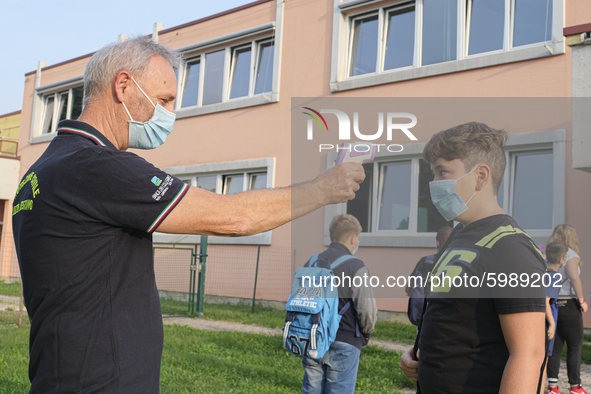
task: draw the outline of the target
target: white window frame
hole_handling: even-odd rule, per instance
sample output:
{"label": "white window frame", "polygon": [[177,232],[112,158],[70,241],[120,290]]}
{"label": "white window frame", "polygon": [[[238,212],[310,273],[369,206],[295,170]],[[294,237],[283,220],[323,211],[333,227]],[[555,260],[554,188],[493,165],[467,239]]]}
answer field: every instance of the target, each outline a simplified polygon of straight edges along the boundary
{"label": "white window frame", "polygon": [[[360,233],[360,246],[375,247],[409,247],[432,248],[436,247],[435,238],[435,232],[417,233],[419,167],[418,162],[426,143],[404,144],[403,149],[400,153],[393,154],[386,151],[377,152],[374,165],[372,197],[371,195],[372,207],[379,207],[380,175],[375,169],[385,163],[411,161],[411,204],[408,230],[378,230],[379,209],[372,209],[371,226],[372,232]],[[530,151],[545,151],[552,150],[553,156],[553,211],[552,228],[565,221],[565,183],[566,161],[566,130],[551,130],[510,135],[506,145],[505,153],[508,160],[504,176],[505,182],[503,203],[506,213],[509,207],[510,187],[514,166],[510,165],[509,159],[518,153]],[[346,203],[328,205],[325,209],[324,232],[324,245],[330,245],[329,225],[333,217],[347,212]],[[552,229],[536,230],[524,229],[534,240],[537,244],[544,243],[552,233]],[[336,159],[336,152],[332,152],[327,155],[327,168],[333,167]]]}
{"label": "white window frame", "polygon": [[[228,82],[227,96],[226,100],[238,100],[254,96],[254,88],[253,84],[255,80],[256,71],[255,70],[256,63],[255,62],[256,55],[254,51],[258,49],[258,45],[261,45],[255,41],[253,41],[245,45],[240,45],[232,48],[231,63],[230,72]],[[246,96],[237,97],[232,99],[230,96],[232,88],[233,80],[236,69],[237,52],[246,48],[250,48],[251,56],[249,70],[250,68],[249,87],[248,92]]]}
{"label": "white window frame", "polygon": [[53,97],[54,101],[53,108],[53,112],[51,120],[50,131],[49,133],[55,133],[59,122],[59,110],[62,96],[67,95],[66,119],[71,119],[71,113],[73,101],[73,89],[78,88],[83,86],[79,86],[71,88],[65,90],[43,95],[42,99],[43,105],[43,114],[41,115],[42,121],[41,128],[41,134],[48,134],[43,127],[43,125],[47,111],[47,102],[50,97]]}
{"label": "white window frame", "polygon": [[[57,134],[56,132],[58,120],[58,94],[64,91],[68,91],[68,97],[67,118],[69,119],[71,115],[72,99],[72,89],[83,86],[83,80],[81,75],[67,80],[43,86],[37,87],[33,105],[33,120],[31,124],[30,139],[30,143],[37,143],[49,141]],[[46,134],[43,129],[44,120],[46,109],[46,99],[51,95],[55,96],[54,103],[51,132]]]}
{"label": "white window frame", "polygon": [[[202,176],[216,176],[216,192],[222,194],[224,186],[224,176],[231,175],[243,175],[243,191],[249,190],[251,175],[257,174],[266,173],[267,177],[267,181],[266,188],[273,188],[275,184],[275,174],[276,158],[264,158],[258,159],[206,164],[183,166],[177,167],[165,168],[162,170],[185,181],[190,180],[190,185],[196,187],[196,178]],[[272,230],[256,235],[240,237],[231,237],[209,236],[209,243],[216,244],[268,245],[271,245],[272,237]],[[200,235],[168,234],[154,232],[154,242],[165,243],[187,243],[194,244],[200,242]]]}
{"label": "white window frame", "polygon": [[[562,30],[564,26],[564,0],[551,0],[553,9],[552,22],[552,39],[549,41],[516,47],[512,47],[513,35],[514,0],[505,0],[504,49],[468,56],[467,33],[466,0],[458,0],[458,11],[456,60],[422,66],[421,58],[422,34],[422,12],[423,0],[415,0],[415,29],[414,33],[415,51],[413,59],[413,65],[390,70],[384,70],[384,57],[388,23],[387,13],[398,5],[406,4],[407,0],[394,1],[364,0],[351,0],[343,2],[334,0],[333,39],[332,47],[331,80],[330,84],[332,92],[347,90],[461,71],[532,59],[557,55],[565,53],[565,41]],[[354,19],[371,14],[373,12],[379,12],[377,72],[349,77],[349,69],[351,65],[351,45],[353,38],[352,28]]]}
{"label": "white window frame", "polygon": [[[278,5],[276,22],[272,22],[177,49],[183,54],[188,62],[200,58],[200,70],[198,100],[197,105],[181,108],[185,87],[184,85],[187,69],[183,64],[178,73],[178,98],[175,103],[177,119],[217,112],[259,105],[273,103],[279,101],[279,90],[282,34],[283,14],[283,7]],[[222,102],[206,105],[202,104],[206,63],[205,55],[220,50],[225,50],[224,74],[222,92]],[[251,48],[251,57],[249,91],[248,96],[229,99],[235,62],[234,55],[236,50],[246,48],[249,44]],[[259,94],[254,94],[260,45],[270,42],[274,42],[274,52],[272,60],[272,85],[270,91]]]}

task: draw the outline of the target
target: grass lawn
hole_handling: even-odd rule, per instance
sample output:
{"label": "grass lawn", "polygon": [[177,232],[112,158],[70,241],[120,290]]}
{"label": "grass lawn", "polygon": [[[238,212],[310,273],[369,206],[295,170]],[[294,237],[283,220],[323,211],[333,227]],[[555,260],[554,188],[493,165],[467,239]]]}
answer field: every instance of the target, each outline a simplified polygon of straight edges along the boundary
{"label": "grass lawn", "polygon": [[[164,325],[165,339],[161,375],[161,390],[162,394],[175,393],[300,393],[303,374],[300,358],[287,353],[282,347],[281,338],[233,332],[224,332],[202,331],[188,327]],[[27,374],[28,362],[28,337],[29,327],[0,329],[0,394],[26,393],[30,389]],[[406,379],[398,367],[399,355],[393,352],[388,352],[372,347],[365,347],[362,353],[357,383],[357,393],[396,393],[398,387],[414,387],[413,383]]]}
{"label": "grass lawn", "polygon": [[21,284],[16,282],[12,283],[5,283],[5,281],[1,280],[0,281],[0,295],[19,296],[20,296],[21,288]]}

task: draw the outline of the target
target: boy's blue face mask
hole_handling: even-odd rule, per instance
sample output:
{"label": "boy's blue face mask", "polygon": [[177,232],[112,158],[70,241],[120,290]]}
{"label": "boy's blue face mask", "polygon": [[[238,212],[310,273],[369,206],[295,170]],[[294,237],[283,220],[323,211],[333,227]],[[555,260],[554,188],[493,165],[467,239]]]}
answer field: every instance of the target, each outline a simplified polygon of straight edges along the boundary
{"label": "boy's blue face mask", "polygon": [[446,221],[451,221],[468,209],[467,203],[468,203],[476,193],[476,191],[465,204],[462,199],[456,192],[457,181],[465,177],[477,168],[477,166],[470,171],[456,180],[445,180],[433,181],[429,183],[430,189],[431,199],[436,208]]}
{"label": "boy's blue face mask", "polygon": [[155,108],[154,112],[150,120],[146,122],[140,122],[134,121],[124,103],[122,103],[131,120],[129,123],[129,136],[128,147],[140,149],[153,149],[164,143],[167,137],[171,132],[173,128],[176,116],[177,115],[165,109],[159,104],[155,105],[143,90],[132,77],[132,80],[148,100]]}

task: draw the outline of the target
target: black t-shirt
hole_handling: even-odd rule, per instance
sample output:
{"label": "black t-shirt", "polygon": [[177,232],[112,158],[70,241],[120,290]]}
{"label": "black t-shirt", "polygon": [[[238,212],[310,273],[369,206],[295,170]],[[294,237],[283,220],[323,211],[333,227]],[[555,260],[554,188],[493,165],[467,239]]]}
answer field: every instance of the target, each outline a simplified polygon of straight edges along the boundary
{"label": "black t-shirt", "polygon": [[29,377],[32,383],[31,393],[158,393],[163,337],[160,303],[155,281],[152,251],[152,232],[184,196],[188,188],[182,181],[163,172],[133,153],[119,151],[97,130],[85,123],[76,121],[61,121],[58,127],[58,134],[25,175],[17,191],[13,208],[13,230],[23,283],[25,303],[31,320]]}
{"label": "black t-shirt", "polygon": [[[509,356],[498,315],[525,312],[545,312],[545,287],[541,284],[545,269],[545,264],[541,254],[529,236],[507,215],[495,215],[472,223],[465,228],[460,225],[455,229],[446,248],[438,256],[432,275],[439,276],[444,272],[447,276],[467,278],[477,277],[484,280],[482,287],[474,278],[468,287],[462,287],[458,279],[453,286],[443,286],[428,293],[429,300],[423,320],[419,342],[420,355],[419,382],[423,394],[446,393],[498,393],[505,365]],[[493,285],[492,278],[503,280],[507,274],[508,284],[503,287]],[[509,277],[515,278],[515,273],[518,277],[519,286],[511,287],[516,281],[509,282]],[[521,286],[526,282],[526,275],[529,279],[529,286]]]}

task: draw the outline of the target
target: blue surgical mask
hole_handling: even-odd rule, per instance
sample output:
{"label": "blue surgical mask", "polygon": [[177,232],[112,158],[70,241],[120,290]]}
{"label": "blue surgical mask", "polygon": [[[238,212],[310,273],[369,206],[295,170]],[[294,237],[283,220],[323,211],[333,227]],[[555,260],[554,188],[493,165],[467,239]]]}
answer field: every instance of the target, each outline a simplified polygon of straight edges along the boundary
{"label": "blue surgical mask", "polygon": [[472,169],[472,170],[456,180],[445,180],[433,181],[429,183],[430,189],[431,199],[436,208],[446,221],[451,221],[468,209],[467,203],[472,199],[476,192],[464,203],[462,199],[456,192],[457,181],[465,177],[477,168],[477,166]]}
{"label": "blue surgical mask", "polygon": [[129,121],[129,136],[128,147],[140,149],[153,149],[164,143],[167,137],[172,131],[176,117],[177,115],[163,108],[160,104],[155,105],[148,96],[132,77],[132,80],[148,100],[155,108],[151,119],[146,122],[138,122],[133,120],[124,102],[122,103],[131,121]]}

